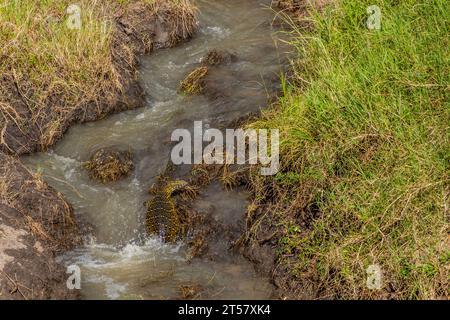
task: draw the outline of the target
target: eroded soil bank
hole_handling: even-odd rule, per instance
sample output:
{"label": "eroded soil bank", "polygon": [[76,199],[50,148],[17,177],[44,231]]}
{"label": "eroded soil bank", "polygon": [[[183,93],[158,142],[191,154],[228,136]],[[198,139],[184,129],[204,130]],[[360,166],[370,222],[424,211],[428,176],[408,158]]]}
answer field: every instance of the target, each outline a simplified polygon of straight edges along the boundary
{"label": "eroded soil bank", "polygon": [[[55,261],[55,256],[80,244],[81,239],[71,206],[60,193],[47,184],[38,173],[31,173],[21,163],[17,155],[43,150],[55,143],[72,124],[100,119],[111,113],[144,106],[144,94],[137,78],[138,56],[149,53],[155,49],[170,47],[191,36],[195,28],[194,10],[188,1],[182,1],[186,6],[172,6],[171,2],[157,1],[152,6],[140,1],[133,1],[119,7],[114,1],[105,5],[109,14],[95,12],[110,23],[109,65],[113,71],[114,78],[102,78],[112,73],[100,74],[98,79],[89,79],[100,83],[94,95],[83,96],[74,104],[54,86],[49,87],[36,108],[36,89],[27,77],[27,70],[22,70],[11,63],[0,79],[1,104],[0,199],[0,299],[42,299],[79,298],[79,292],[67,290],[65,268]],[[65,22],[65,13],[52,11],[51,16],[41,22],[38,18],[36,29],[49,21],[61,25]],[[9,28],[13,25],[1,20],[2,27]],[[11,52],[2,51],[1,54],[12,58]],[[33,15],[51,14],[37,10]],[[84,8],[89,8],[90,3],[83,1]],[[5,43],[6,50],[15,43]]]}
{"label": "eroded soil bank", "polygon": [[31,174],[17,159],[0,153],[0,160],[2,164],[0,168],[1,184],[0,225],[0,299],[32,299],[75,298],[79,295],[75,292],[68,292],[64,281],[65,275],[65,268],[55,262],[54,256],[81,243],[81,238],[74,220],[72,208],[64,199],[61,194],[49,186],[38,176]]}

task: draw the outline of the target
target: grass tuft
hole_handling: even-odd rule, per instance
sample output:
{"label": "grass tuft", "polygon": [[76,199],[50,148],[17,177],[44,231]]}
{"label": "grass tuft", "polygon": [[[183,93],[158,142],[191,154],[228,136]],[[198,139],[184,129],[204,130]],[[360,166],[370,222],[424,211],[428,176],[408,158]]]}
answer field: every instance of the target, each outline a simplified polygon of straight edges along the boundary
{"label": "grass tuft", "polygon": [[205,78],[208,73],[208,67],[199,67],[187,75],[185,79],[181,82],[179,87],[179,91],[185,94],[192,95],[198,95],[203,93],[204,87],[204,82]]}

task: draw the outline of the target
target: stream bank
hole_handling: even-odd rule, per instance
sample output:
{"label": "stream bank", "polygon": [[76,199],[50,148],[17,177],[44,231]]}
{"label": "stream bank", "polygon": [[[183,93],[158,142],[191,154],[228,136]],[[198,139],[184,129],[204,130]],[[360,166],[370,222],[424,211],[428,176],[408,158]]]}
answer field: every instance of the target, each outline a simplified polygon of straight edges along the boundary
{"label": "stream bank", "polygon": [[[274,12],[269,8],[270,1],[261,0],[245,1],[202,1],[197,1],[199,8],[199,29],[191,41],[170,49],[159,50],[150,56],[141,58],[140,81],[146,93],[145,107],[116,114],[97,122],[73,126],[52,150],[21,158],[31,170],[40,172],[47,181],[64,195],[73,206],[77,219],[86,221],[93,227],[85,235],[85,244],[59,257],[60,261],[67,265],[75,264],[81,266],[82,276],[81,299],[175,299],[183,296],[183,288],[203,288],[192,298],[231,299],[265,299],[273,297],[273,288],[268,278],[255,272],[252,264],[229,248],[236,234],[244,229],[243,220],[247,203],[245,190],[226,191],[222,186],[214,183],[202,192],[193,205],[201,221],[211,221],[213,226],[226,225],[214,240],[208,242],[208,253],[194,259],[184,241],[173,244],[162,243],[158,237],[149,236],[145,229],[145,207],[143,203],[149,199],[148,189],[167,166],[173,144],[170,140],[171,133],[177,128],[192,130],[193,122],[199,119],[211,127],[225,128],[238,119],[259,112],[280,90],[279,77],[286,62],[285,49],[278,39],[273,22]],[[82,165],[97,149],[109,147],[131,150],[134,160],[134,171],[126,178],[115,183],[103,184],[91,180]],[[206,80],[206,91],[204,95],[186,96],[178,92],[179,83],[193,70],[202,64],[202,59],[213,50],[230,52],[235,57],[210,68]],[[191,171],[190,166],[177,168],[177,177],[186,177]]]}
{"label": "stream bank", "polygon": [[[5,31],[11,30],[13,36],[19,29],[31,29],[15,39],[2,38],[4,50],[0,55],[5,57],[0,80],[1,117],[0,182],[0,299],[74,299],[80,297],[79,292],[67,290],[65,268],[54,260],[56,256],[82,243],[81,235],[71,206],[60,193],[50,186],[38,172],[30,172],[16,156],[44,150],[56,143],[69,128],[76,123],[98,120],[109,114],[143,106],[145,101],[143,90],[138,80],[138,56],[163,48],[170,47],[192,36],[196,25],[195,10],[187,0],[182,2],[158,1],[148,4],[141,1],[131,1],[121,5],[114,1],[100,5],[85,1],[79,2],[85,28],[78,31],[61,28],[66,21],[65,6],[60,2],[12,4],[1,7],[1,17],[7,17],[11,9],[13,16],[27,10],[25,17],[36,17],[31,22],[18,19],[11,23],[6,20],[0,20]],[[92,86],[85,79],[77,85],[64,71],[74,57],[85,60],[88,65],[93,58]],[[33,56],[36,64],[18,65],[21,54]],[[95,61],[96,48],[103,45],[105,61]],[[65,52],[51,51],[59,45],[57,38],[67,47]],[[57,71],[43,71],[37,69],[46,64]],[[31,46],[27,37],[32,34],[38,40]],[[65,80],[67,87],[74,86],[68,91],[62,90],[60,86]],[[78,72],[80,67],[71,65],[73,74]],[[51,37],[52,47],[45,43],[47,37]],[[45,53],[53,54],[49,61]],[[75,47],[66,41],[75,41]],[[26,56],[25,61],[34,61]],[[39,50],[41,43],[45,49]]]}

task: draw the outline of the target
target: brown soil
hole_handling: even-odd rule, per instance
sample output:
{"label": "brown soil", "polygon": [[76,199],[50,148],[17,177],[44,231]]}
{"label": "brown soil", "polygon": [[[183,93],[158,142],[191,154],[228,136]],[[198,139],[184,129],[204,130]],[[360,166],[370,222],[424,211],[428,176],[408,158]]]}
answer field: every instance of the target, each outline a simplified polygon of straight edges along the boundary
{"label": "brown soil", "polygon": [[[292,268],[289,268],[290,260],[295,261],[295,253],[287,255],[283,255],[277,252],[279,246],[279,242],[283,237],[285,233],[285,223],[286,219],[281,220],[276,213],[286,209],[271,205],[270,201],[266,203],[254,205],[252,210],[247,211],[246,220],[247,229],[242,238],[240,249],[243,255],[248,259],[253,262],[257,270],[262,273],[269,276],[276,288],[276,297],[280,299],[315,299],[318,295],[318,290],[317,281],[311,275],[305,274],[293,276],[292,272]],[[312,219],[308,217],[303,218],[299,217],[292,217],[293,220],[302,221],[304,225],[311,223]],[[279,194],[273,198],[283,195]]]}
{"label": "brown soil", "polygon": [[54,261],[54,256],[81,243],[81,239],[73,215],[72,208],[63,198],[60,194],[46,184],[39,176],[31,174],[16,158],[0,153],[0,299],[34,299],[77,298],[77,293],[66,289],[65,280],[65,269]]}
{"label": "brown soil", "polygon": [[[137,1],[114,13],[115,30],[111,58],[117,70],[121,90],[101,94],[94,100],[84,101],[75,107],[65,108],[65,99],[57,94],[50,95],[45,103],[45,109],[37,116],[32,114],[28,98],[29,92],[23,90],[24,84],[16,82],[13,77],[5,76],[0,77],[0,85],[8,94],[5,98],[11,108],[7,110],[9,117],[18,121],[0,122],[0,295],[0,299],[78,299],[80,293],[66,289],[67,274],[64,267],[55,262],[55,256],[80,244],[81,240],[80,233],[75,222],[71,206],[65,201],[60,193],[50,187],[37,175],[31,174],[15,156],[44,150],[54,144],[72,124],[98,120],[112,113],[143,106],[144,100],[144,93],[137,80],[138,56],[149,53],[154,49],[170,47],[191,36],[195,26],[195,17],[191,16],[187,17],[172,11],[164,6],[155,14],[148,14],[145,3]],[[58,124],[56,130],[49,130],[54,123]]]}

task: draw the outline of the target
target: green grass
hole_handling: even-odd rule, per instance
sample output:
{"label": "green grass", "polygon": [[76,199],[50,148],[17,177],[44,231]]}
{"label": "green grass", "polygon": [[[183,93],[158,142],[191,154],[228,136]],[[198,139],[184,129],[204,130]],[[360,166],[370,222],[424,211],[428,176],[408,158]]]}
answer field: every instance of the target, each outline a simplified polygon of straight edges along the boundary
{"label": "green grass", "polygon": [[[265,205],[273,220],[282,226],[283,233],[278,244],[279,261],[296,281],[315,283],[318,296],[332,298],[363,298],[432,299],[449,295],[449,170],[450,152],[449,133],[450,115],[449,92],[449,62],[450,6],[448,1],[393,1],[376,1],[382,12],[382,30],[372,32],[366,28],[367,8],[374,1],[340,1],[327,7],[323,13],[311,12],[315,27],[312,32],[296,27],[292,44],[297,52],[293,66],[294,76],[284,81],[284,94],[273,108],[251,126],[259,128],[278,128],[280,132],[281,171],[274,179],[255,176],[253,182],[257,201]],[[383,289],[370,291],[366,286],[366,268],[372,264],[379,264],[383,272]],[[300,222],[307,220],[306,226]]]}

